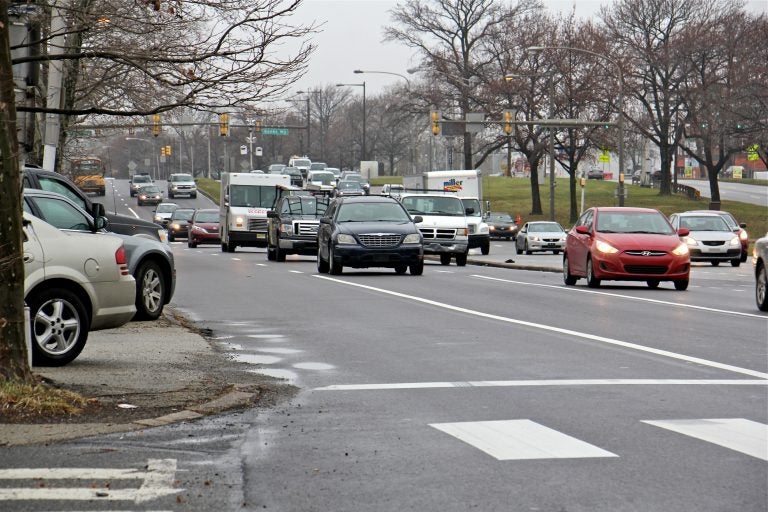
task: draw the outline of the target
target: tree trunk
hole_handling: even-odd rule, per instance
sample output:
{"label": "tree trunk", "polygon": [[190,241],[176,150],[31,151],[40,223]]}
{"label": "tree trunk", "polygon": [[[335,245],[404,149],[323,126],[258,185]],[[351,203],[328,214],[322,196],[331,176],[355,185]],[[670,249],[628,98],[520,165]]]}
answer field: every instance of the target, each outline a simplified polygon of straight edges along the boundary
{"label": "tree trunk", "polygon": [[540,193],[539,184],[539,179],[538,166],[540,162],[540,158],[529,159],[530,169],[531,174],[530,179],[532,206],[530,215],[542,215],[543,213]]}
{"label": "tree trunk", "polygon": [[21,188],[16,121],[14,83],[9,43],[8,1],[0,0],[0,183],[0,216],[3,220],[0,224],[0,379],[31,382],[34,378],[28,364],[25,340],[24,305],[24,268],[22,256],[22,221],[20,192]]}

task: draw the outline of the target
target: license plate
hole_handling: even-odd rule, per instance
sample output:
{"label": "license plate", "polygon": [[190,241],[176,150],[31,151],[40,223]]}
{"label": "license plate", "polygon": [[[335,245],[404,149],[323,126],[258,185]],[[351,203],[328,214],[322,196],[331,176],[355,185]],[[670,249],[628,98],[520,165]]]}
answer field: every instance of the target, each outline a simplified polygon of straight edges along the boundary
{"label": "license plate", "polygon": [[714,247],[704,246],[703,251],[703,252],[712,253],[722,253],[726,250],[722,247]]}
{"label": "license plate", "polygon": [[266,234],[264,233],[257,233],[256,236],[257,239],[262,239],[266,238]]}

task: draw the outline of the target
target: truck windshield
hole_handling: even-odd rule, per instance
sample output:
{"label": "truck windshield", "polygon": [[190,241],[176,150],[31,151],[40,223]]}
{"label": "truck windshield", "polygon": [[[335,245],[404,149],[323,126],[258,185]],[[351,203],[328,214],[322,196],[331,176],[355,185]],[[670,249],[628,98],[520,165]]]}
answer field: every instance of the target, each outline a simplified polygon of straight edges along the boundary
{"label": "truck windshield", "polygon": [[474,217],[482,217],[481,205],[479,199],[462,199],[462,202],[465,208],[473,208],[474,212],[468,216]]}
{"label": "truck windshield", "polygon": [[251,207],[272,208],[277,198],[278,189],[273,185],[230,185],[230,206],[239,207]]}
{"label": "truck windshield", "polygon": [[463,204],[459,198],[455,197],[419,196],[410,196],[402,199],[402,203],[411,214],[420,215],[465,216]]}

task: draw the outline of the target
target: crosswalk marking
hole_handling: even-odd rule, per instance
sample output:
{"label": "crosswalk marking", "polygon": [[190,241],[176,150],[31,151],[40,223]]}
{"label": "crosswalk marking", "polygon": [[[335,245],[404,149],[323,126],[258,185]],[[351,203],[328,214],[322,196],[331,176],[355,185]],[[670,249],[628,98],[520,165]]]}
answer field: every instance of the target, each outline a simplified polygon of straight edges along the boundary
{"label": "crosswalk marking", "polygon": [[431,424],[431,426],[473,446],[499,460],[516,460],[574,458],[618,457],[617,455],[572,437],[529,420],[503,420],[499,421],[490,421]]}
{"label": "crosswalk marking", "polygon": [[732,418],[728,419],[692,419],[653,421],[647,420],[642,422],[656,426],[725,447],[763,460],[768,461],[768,425],[741,418]]}

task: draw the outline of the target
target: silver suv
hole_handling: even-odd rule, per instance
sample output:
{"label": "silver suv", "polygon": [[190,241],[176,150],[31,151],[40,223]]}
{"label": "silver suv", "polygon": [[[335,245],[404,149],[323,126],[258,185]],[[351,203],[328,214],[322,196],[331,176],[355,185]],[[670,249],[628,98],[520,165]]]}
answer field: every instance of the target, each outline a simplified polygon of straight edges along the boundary
{"label": "silver suv", "polygon": [[169,175],[167,194],[169,198],[173,198],[179,195],[187,195],[192,198],[196,198],[197,194],[197,186],[191,174],[183,173],[175,173]]}

